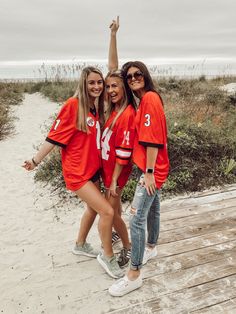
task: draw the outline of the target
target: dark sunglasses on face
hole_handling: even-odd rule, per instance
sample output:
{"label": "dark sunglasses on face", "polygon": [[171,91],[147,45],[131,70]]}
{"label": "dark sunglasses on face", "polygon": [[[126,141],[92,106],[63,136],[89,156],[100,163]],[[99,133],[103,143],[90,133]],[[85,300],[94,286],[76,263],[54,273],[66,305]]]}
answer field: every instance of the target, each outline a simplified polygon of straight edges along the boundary
{"label": "dark sunglasses on face", "polygon": [[143,78],[143,73],[141,71],[137,71],[132,74],[129,74],[126,76],[126,80],[129,82],[131,82],[133,78],[136,80],[141,80],[142,76]]}

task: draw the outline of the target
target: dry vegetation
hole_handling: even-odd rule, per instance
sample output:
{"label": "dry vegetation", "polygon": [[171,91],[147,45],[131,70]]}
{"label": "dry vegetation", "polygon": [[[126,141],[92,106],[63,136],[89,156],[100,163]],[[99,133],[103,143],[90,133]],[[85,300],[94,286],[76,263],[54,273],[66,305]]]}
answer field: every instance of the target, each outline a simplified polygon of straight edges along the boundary
{"label": "dry vegetation", "polygon": [[[220,89],[220,87],[227,83],[236,82],[236,77],[226,76],[208,80],[203,76],[197,79],[185,79],[167,78],[156,81],[158,89],[164,101],[166,114],[168,125],[168,147],[171,166],[169,177],[163,188],[163,195],[166,196],[179,193],[196,191],[215,186],[232,183],[236,182],[236,94],[230,95]],[[58,79],[41,81],[36,83],[32,82],[23,84],[19,89],[25,92],[41,92],[52,100],[61,103],[73,94],[77,85],[77,81],[71,80],[64,81],[57,75]],[[55,151],[38,169],[34,179],[48,183],[61,194],[65,189],[61,173],[60,158],[59,151]],[[133,173],[123,193],[123,200],[128,201],[132,199],[136,183],[136,168]]]}
{"label": "dry vegetation", "polygon": [[16,83],[1,83],[0,81],[0,140],[4,139],[5,137],[14,132],[14,123],[13,125],[14,118],[12,115],[12,106],[16,105],[21,103],[23,98],[23,91],[20,85]]}

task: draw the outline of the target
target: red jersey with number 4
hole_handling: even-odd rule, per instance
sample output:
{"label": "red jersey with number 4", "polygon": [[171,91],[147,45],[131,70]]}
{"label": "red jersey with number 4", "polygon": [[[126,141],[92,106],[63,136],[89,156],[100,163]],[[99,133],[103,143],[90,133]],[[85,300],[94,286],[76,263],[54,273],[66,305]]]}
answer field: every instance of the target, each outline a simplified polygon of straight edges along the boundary
{"label": "red jersey with number 4", "polygon": [[109,189],[112,179],[112,177],[116,162],[124,166],[118,179],[118,185],[120,188],[124,187],[132,170],[131,156],[133,148],[135,127],[134,123],[135,115],[135,110],[132,105],[128,105],[124,112],[119,116],[111,130],[110,127],[117,114],[114,110],[111,115],[105,124],[104,129],[102,136],[101,142],[102,150],[102,176],[105,187]]}
{"label": "red jersey with number 4", "polygon": [[149,91],[142,97],[135,119],[136,133],[134,145],[133,158],[134,163],[144,172],[146,171],[146,147],[158,147],[158,153],[154,169],[154,175],[157,188],[160,188],[165,181],[168,175],[169,167],[169,162],[167,148],[167,131],[166,120],[163,108],[162,102],[159,95],[155,92]]}
{"label": "red jersey with number 4", "polygon": [[77,129],[78,103],[78,98],[69,98],[61,109],[46,139],[49,142],[61,146],[62,166],[63,174],[66,186],[69,190],[75,191],[82,187],[101,167],[100,140],[100,127],[98,115],[95,111],[95,113],[89,112],[87,119],[87,123],[89,131],[88,134]]}

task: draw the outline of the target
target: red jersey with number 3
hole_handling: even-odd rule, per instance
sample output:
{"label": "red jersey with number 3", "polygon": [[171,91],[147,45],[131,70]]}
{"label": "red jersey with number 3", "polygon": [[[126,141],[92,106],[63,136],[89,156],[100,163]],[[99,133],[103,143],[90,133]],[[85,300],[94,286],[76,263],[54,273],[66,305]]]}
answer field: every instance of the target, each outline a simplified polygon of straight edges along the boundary
{"label": "red jersey with number 3", "polygon": [[78,98],[69,98],[61,109],[46,139],[50,143],[58,145],[61,147],[62,165],[63,174],[66,185],[69,190],[75,191],[82,187],[101,167],[100,140],[100,127],[98,115],[95,111],[95,113],[89,112],[87,119],[87,123],[89,131],[88,134],[77,129],[77,119],[79,106],[78,105]]}
{"label": "red jersey with number 3", "polygon": [[158,153],[154,169],[154,175],[157,188],[160,188],[165,181],[168,175],[169,167],[169,162],[167,148],[167,131],[166,120],[163,108],[163,105],[159,95],[155,92],[149,91],[142,97],[136,116],[135,121],[136,129],[136,133],[134,145],[133,158],[134,163],[144,172],[146,171],[146,147],[158,147]]}
{"label": "red jersey with number 3", "polygon": [[112,177],[116,162],[124,166],[118,179],[118,185],[121,189],[125,185],[132,170],[132,166],[131,157],[133,148],[135,128],[134,122],[135,116],[135,110],[132,105],[128,105],[121,115],[117,119],[112,129],[109,128],[118,113],[114,110],[111,115],[104,125],[101,142],[102,150],[102,176],[105,187],[109,189],[112,179]]}

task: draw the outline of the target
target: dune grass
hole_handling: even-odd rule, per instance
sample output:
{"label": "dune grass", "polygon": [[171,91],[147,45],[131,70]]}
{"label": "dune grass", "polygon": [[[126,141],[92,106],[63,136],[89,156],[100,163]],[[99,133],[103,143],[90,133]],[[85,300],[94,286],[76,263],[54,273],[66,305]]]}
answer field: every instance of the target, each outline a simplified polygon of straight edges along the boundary
{"label": "dune grass", "polygon": [[12,109],[14,105],[17,105],[21,103],[23,99],[23,90],[21,84],[15,83],[8,83],[0,82],[0,140],[1,140],[5,138],[10,134],[14,132],[14,118],[12,114]]}
{"label": "dune grass", "polygon": [[[227,76],[208,79],[203,76],[195,79],[162,78],[156,81],[156,85],[164,101],[168,127],[168,148],[171,166],[168,180],[164,185],[162,195],[166,196],[197,191],[212,187],[236,182],[236,94],[228,94],[219,87],[227,83],[236,82],[236,77]],[[76,80],[50,80],[20,84],[17,88],[20,96],[24,92],[40,92],[53,101],[62,103],[69,97],[73,95],[78,83]],[[61,171],[59,150],[55,150],[40,166],[36,171],[35,180],[51,185],[60,195],[64,195],[65,187]],[[132,200],[133,195],[137,180],[137,172],[135,168],[128,183],[124,189],[122,198],[125,202]],[[16,102],[17,97],[11,97]],[[14,95],[14,88],[10,91]],[[8,114],[3,111],[3,116]]]}

